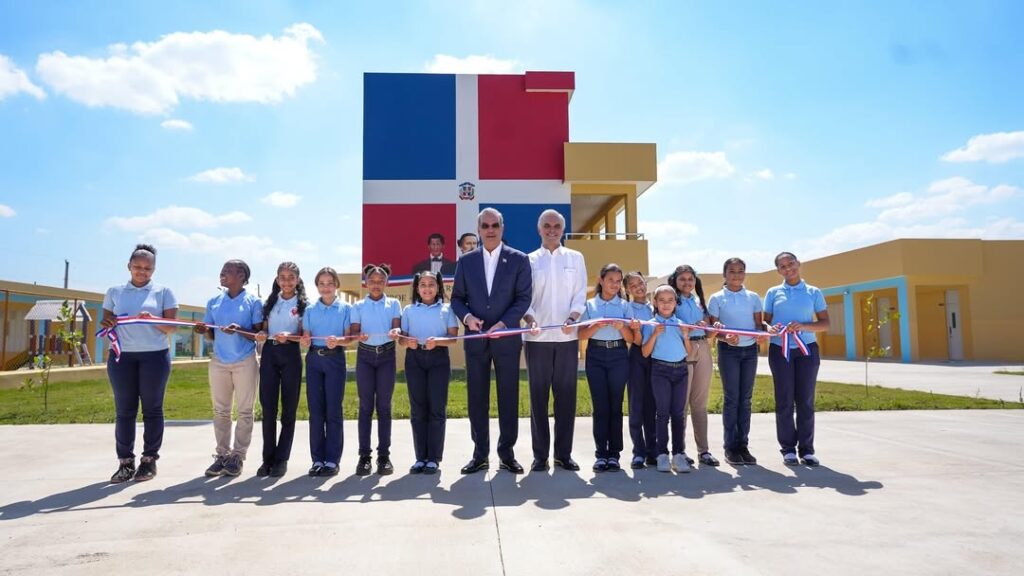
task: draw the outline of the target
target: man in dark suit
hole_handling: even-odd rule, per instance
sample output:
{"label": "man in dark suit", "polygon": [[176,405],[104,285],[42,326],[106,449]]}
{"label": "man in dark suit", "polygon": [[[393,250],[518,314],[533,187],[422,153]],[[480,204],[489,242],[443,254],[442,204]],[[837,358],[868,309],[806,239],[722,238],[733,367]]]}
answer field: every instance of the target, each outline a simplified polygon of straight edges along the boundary
{"label": "man in dark suit", "polygon": [[429,256],[426,260],[416,263],[412,269],[412,274],[425,271],[433,273],[439,272],[445,276],[450,276],[455,273],[456,262],[445,258],[443,252],[444,251],[445,239],[443,235],[439,233],[433,233],[428,238],[427,244],[429,252]]}
{"label": "man in dark suit", "polygon": [[[479,248],[462,256],[457,264],[451,298],[452,309],[465,326],[468,334],[520,327],[522,317],[530,305],[532,297],[532,274],[528,256],[502,243],[503,219],[499,211],[486,207],[478,216]],[[464,475],[488,468],[490,383],[492,363],[495,370],[500,433],[497,448],[501,468],[517,474],[523,472],[523,468],[515,459],[513,450],[518,434],[519,372],[523,342],[519,335],[497,338],[484,338],[465,340],[468,409],[474,446],[473,458],[461,469]]]}

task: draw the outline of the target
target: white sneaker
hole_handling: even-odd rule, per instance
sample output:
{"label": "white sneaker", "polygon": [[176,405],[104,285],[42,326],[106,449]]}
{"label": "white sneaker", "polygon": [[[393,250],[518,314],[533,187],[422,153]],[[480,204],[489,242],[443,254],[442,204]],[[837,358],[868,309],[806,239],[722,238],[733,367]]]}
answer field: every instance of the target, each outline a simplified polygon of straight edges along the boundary
{"label": "white sneaker", "polygon": [[678,473],[689,473],[691,470],[691,465],[684,453],[680,453],[673,456],[672,461],[672,468]]}
{"label": "white sneaker", "polygon": [[657,458],[657,470],[660,472],[671,472],[671,467],[670,458],[668,454],[660,454]]}
{"label": "white sneaker", "polygon": [[807,466],[815,467],[820,465],[819,459],[813,454],[805,454],[801,459],[803,464]]}

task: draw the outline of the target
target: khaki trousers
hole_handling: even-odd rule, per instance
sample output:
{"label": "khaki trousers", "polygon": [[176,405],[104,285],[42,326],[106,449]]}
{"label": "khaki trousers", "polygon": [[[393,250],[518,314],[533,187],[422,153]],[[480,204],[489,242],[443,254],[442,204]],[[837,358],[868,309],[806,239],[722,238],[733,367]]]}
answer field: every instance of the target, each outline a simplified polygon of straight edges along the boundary
{"label": "khaki trousers", "polygon": [[695,443],[699,454],[709,451],[707,428],[708,417],[707,409],[712,371],[712,359],[710,346],[711,340],[696,340],[691,342],[692,355],[687,358],[688,362],[696,360],[696,364],[689,364],[689,371],[688,397],[686,408],[690,415]]}
{"label": "khaki trousers", "polygon": [[[216,443],[216,455],[221,456],[238,455],[243,461],[251,441],[254,417],[254,404],[258,388],[258,365],[254,354],[236,363],[224,363],[215,358],[211,358],[208,369],[210,388],[214,412],[214,428]],[[231,420],[233,399],[237,409],[237,420],[234,433],[234,448],[231,447]]]}

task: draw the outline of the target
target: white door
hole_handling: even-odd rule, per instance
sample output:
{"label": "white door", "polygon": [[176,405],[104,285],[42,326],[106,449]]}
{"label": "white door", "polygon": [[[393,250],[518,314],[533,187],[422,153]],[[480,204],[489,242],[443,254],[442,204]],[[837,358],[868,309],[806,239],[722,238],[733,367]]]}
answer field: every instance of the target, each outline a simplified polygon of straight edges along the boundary
{"label": "white door", "polygon": [[[890,319],[886,324],[882,325],[879,329],[879,347],[887,351],[885,357],[891,357],[892,353],[892,325],[894,320]],[[890,299],[883,297],[878,299],[877,304],[877,318],[883,317],[890,312]]]}
{"label": "white door", "polygon": [[959,305],[959,294],[958,290],[947,290],[945,294],[945,305],[949,356],[950,360],[963,360],[962,328],[962,318]]}

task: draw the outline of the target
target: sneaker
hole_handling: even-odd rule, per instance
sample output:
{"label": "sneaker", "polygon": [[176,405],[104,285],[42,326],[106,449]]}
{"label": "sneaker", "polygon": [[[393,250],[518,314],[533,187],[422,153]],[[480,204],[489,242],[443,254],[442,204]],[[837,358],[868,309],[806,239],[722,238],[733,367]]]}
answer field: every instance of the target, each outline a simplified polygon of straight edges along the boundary
{"label": "sneaker", "polygon": [[641,456],[633,457],[630,465],[631,469],[637,470],[646,468],[645,462],[645,458]]}
{"label": "sneaker", "polygon": [[657,464],[657,457],[652,455],[653,456],[647,456],[645,460],[645,465],[648,466],[656,466]]}
{"label": "sneaker", "polygon": [[410,467],[409,472],[411,474],[418,474],[423,473],[426,466],[426,461],[417,461]]}
{"label": "sneaker", "polygon": [[286,474],[288,467],[286,459],[285,461],[280,461],[271,466],[269,473],[269,476],[275,478],[283,477]]}
{"label": "sneaker", "polygon": [[621,466],[617,458],[608,458],[607,461],[607,471],[621,471]]}
{"label": "sneaker", "polygon": [[314,462],[308,472],[308,476],[315,477],[319,476],[325,465],[321,462]]}
{"label": "sneaker", "polygon": [[143,456],[137,471],[134,476],[134,480],[137,482],[141,482],[150,480],[156,476],[157,472],[156,462],[155,458]]}
{"label": "sneaker", "polygon": [[689,473],[691,470],[691,465],[690,461],[684,453],[673,455],[672,462],[672,469],[678,473]]}
{"label": "sneaker", "polygon": [[671,472],[671,467],[670,458],[668,454],[662,454],[657,457],[657,464],[656,464],[658,472]]}
{"label": "sneaker", "polygon": [[608,471],[608,463],[606,459],[602,458],[597,458],[592,468],[596,472],[602,473]]}
{"label": "sneaker", "polygon": [[750,465],[757,465],[757,460],[749,451],[746,446],[739,451],[742,458],[745,464]]}
{"label": "sneaker", "polygon": [[225,461],[226,457],[220,456],[214,456],[214,462],[205,470],[205,476],[210,477],[218,477],[224,475],[225,467]]}
{"label": "sneaker", "polygon": [[423,471],[423,473],[428,475],[432,475],[437,473],[439,469],[439,464],[435,461],[428,461]]}
{"label": "sneaker", "polygon": [[223,471],[224,475],[235,477],[239,476],[241,474],[243,466],[243,462],[240,455],[234,454],[225,459]]}
{"label": "sneaker", "polygon": [[685,455],[685,457],[688,463],[692,468],[695,463],[695,460],[690,457],[687,455]]}
{"label": "sneaker", "polygon": [[391,475],[394,471],[392,463],[388,456],[384,456],[377,459],[377,475]]}
{"label": "sneaker", "polygon": [[801,456],[801,461],[804,465],[812,467],[816,467],[820,465],[820,460],[812,453],[810,454],[805,454],[802,458]]}
{"label": "sneaker", "polygon": [[726,449],[724,454],[725,459],[728,464],[736,466],[737,465],[744,465],[747,463],[743,457],[741,452],[737,450]]}
{"label": "sneaker", "polygon": [[699,460],[701,465],[716,467],[720,465],[720,462],[709,452],[704,452],[699,455]]}
{"label": "sneaker", "polygon": [[788,466],[795,466],[799,464],[799,461],[796,454],[791,452],[789,452],[784,454],[783,459],[784,464]]}
{"label": "sneaker", "polygon": [[271,467],[272,469],[272,464],[267,462],[263,462],[256,472],[256,477],[266,477],[270,475]]}
{"label": "sneaker", "polygon": [[115,484],[119,484],[131,480],[136,472],[134,458],[128,459],[120,459],[118,470],[110,477],[110,483]]}
{"label": "sneaker", "polygon": [[372,460],[370,456],[360,456],[357,464],[356,471],[356,476],[365,476],[370,474],[372,470]]}

